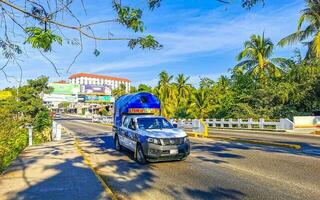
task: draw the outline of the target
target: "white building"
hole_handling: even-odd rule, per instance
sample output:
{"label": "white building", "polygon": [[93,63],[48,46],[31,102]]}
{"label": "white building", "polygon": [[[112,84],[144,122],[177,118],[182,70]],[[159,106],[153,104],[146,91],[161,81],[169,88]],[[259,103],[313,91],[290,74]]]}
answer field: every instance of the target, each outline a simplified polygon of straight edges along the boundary
{"label": "white building", "polygon": [[88,84],[97,85],[105,85],[109,86],[113,90],[117,88],[122,84],[124,84],[126,87],[126,92],[128,92],[130,91],[131,81],[125,78],[111,77],[112,76],[100,75],[91,74],[81,73],[77,73],[79,74],[74,74],[69,77],[70,83],[84,85]]}

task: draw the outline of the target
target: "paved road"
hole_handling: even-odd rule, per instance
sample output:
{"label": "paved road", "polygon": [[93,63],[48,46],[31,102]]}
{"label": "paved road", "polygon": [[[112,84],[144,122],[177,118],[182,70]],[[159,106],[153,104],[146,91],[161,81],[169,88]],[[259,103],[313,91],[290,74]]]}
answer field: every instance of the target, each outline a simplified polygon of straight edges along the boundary
{"label": "paved road", "polygon": [[191,154],[186,161],[154,163],[142,166],[134,162],[132,152],[118,152],[114,150],[110,128],[102,125],[92,124],[80,119],[59,120],[65,126],[75,132],[77,137],[81,138],[81,146],[101,175],[118,195],[124,199],[319,199],[320,193],[320,155],[311,153],[310,150],[289,150],[289,149],[220,141],[209,139],[192,139],[192,149]]}
{"label": "paved road", "polygon": [[209,128],[209,134],[219,136],[227,136],[241,138],[248,138],[264,140],[281,142],[298,143],[303,145],[304,144],[320,145],[320,135],[304,134],[297,134],[294,132],[290,133],[286,132],[271,132],[255,130],[246,131],[246,130],[217,129],[213,128]]}

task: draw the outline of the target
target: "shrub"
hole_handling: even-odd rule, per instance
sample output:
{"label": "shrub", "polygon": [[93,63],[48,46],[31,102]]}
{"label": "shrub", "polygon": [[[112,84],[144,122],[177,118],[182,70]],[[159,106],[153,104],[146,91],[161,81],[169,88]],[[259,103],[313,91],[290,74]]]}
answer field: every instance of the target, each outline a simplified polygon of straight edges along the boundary
{"label": "shrub", "polygon": [[10,113],[8,109],[2,108],[0,108],[0,128],[1,126],[0,133],[0,172],[1,172],[9,165],[12,160],[16,158],[19,153],[27,146],[28,138],[26,129],[21,128],[21,121],[17,119],[15,121],[15,116]]}
{"label": "shrub", "polygon": [[51,126],[52,122],[52,120],[51,120],[49,112],[46,109],[45,111],[41,111],[37,113],[33,123],[34,126],[34,130],[38,132],[40,132],[44,131],[44,129]]}

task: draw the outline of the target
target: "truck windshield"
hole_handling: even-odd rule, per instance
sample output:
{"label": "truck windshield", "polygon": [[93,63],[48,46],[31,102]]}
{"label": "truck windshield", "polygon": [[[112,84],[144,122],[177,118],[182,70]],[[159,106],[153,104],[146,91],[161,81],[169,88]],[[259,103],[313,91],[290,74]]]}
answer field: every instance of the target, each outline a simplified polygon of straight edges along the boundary
{"label": "truck windshield", "polygon": [[172,129],[173,127],[170,122],[163,118],[138,118],[137,120],[139,128],[140,129]]}

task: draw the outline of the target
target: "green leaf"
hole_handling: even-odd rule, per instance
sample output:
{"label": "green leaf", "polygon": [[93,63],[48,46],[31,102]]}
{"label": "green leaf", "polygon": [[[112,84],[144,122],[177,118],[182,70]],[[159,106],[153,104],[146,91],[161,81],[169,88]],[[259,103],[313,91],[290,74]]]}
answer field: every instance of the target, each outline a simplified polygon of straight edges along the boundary
{"label": "green leaf", "polygon": [[100,55],[100,51],[97,49],[95,49],[93,53],[96,57]]}
{"label": "green leaf", "polygon": [[142,15],[142,10],[138,9],[136,9],[126,6],[121,6],[121,4],[115,1],[113,1],[113,7],[117,13],[118,15],[118,22],[128,28],[132,29],[136,32],[141,31],[139,32],[143,32],[144,30],[144,25],[141,19]]}
{"label": "green leaf", "polygon": [[52,47],[52,44],[55,42],[59,44],[60,45],[62,45],[63,40],[62,39],[60,36],[53,34],[51,30],[42,29],[38,27],[27,27],[25,30],[28,36],[26,40],[25,39],[25,43],[28,43],[32,45],[32,48],[41,49],[42,49],[46,52],[47,51],[51,51]]}
{"label": "green leaf", "polygon": [[152,35],[149,35],[145,37],[140,37],[136,39],[131,39],[128,44],[128,46],[132,49],[136,47],[138,45],[140,45],[140,48],[144,49],[148,48],[149,49],[160,49],[164,46],[160,44],[160,43],[156,41]]}

